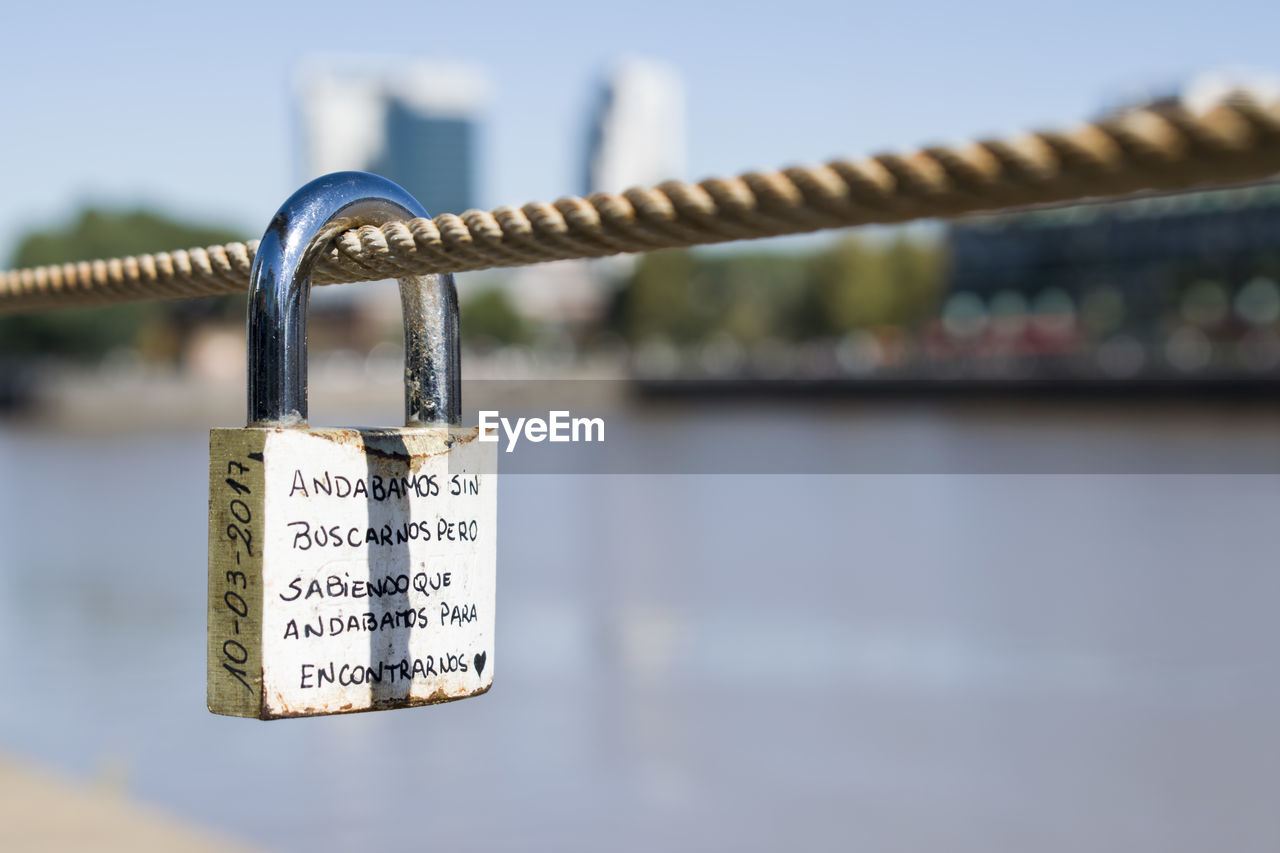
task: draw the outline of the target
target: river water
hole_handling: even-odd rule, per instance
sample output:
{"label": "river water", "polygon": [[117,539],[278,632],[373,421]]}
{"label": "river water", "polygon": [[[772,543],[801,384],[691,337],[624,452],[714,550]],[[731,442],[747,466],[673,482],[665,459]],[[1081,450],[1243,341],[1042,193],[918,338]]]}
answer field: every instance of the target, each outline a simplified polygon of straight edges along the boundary
{"label": "river water", "polygon": [[[1272,851],[1280,848],[1280,579],[1273,536],[1280,480],[1263,461],[1280,457],[1280,414],[1265,408],[1151,410],[1116,402],[1084,424],[998,402],[951,417],[923,406],[858,413],[796,405],[781,432],[766,407],[662,406],[642,427],[694,460],[742,441],[764,441],[810,473],[836,458],[883,459],[925,447],[934,463],[870,465],[891,473],[514,475],[500,481],[497,679],[489,695],[448,705],[383,713],[269,723],[214,717],[204,709],[207,432],[192,428],[98,434],[0,426],[0,749],[90,780],[107,776],[144,801],[270,849],[625,850]],[[1095,455],[1074,474],[1050,462],[1083,445]]]}

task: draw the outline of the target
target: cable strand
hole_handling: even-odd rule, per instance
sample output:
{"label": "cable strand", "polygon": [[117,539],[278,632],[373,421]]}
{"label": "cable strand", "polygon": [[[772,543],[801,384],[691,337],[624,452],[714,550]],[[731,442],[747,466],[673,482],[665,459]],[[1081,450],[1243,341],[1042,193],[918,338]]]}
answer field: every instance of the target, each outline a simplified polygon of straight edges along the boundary
{"label": "cable strand", "polygon": [[[945,217],[1152,190],[1166,190],[1270,178],[1280,172],[1280,102],[1265,104],[1234,95],[1198,113],[1167,106],[1138,109],[1066,131],[1034,133],[955,146],[932,146],[907,154],[890,154],[689,183],[673,180],[653,187],[542,202],[357,228],[336,235],[320,258],[312,282],[324,284],[515,266],[572,258],[590,258],[920,218]],[[0,314],[84,305],[189,298],[246,291],[257,243],[248,242],[0,272]]]}

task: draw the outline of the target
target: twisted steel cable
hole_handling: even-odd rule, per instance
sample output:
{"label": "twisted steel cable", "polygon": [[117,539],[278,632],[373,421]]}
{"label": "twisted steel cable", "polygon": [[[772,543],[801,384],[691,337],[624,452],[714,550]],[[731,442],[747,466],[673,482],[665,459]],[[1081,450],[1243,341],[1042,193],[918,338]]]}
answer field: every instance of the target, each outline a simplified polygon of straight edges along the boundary
{"label": "twisted steel cable", "polygon": [[[468,271],[773,236],[849,226],[940,217],[1152,190],[1167,190],[1268,178],[1280,173],[1280,102],[1265,104],[1235,96],[1196,114],[1175,106],[1138,109],[1064,132],[1043,132],[952,147],[929,147],[906,155],[890,154],[691,183],[671,181],[653,187],[542,202],[362,227],[336,235],[316,268],[313,284],[374,280],[413,274]],[[0,272],[0,313],[121,302],[185,298],[246,291],[256,243],[250,242]]]}

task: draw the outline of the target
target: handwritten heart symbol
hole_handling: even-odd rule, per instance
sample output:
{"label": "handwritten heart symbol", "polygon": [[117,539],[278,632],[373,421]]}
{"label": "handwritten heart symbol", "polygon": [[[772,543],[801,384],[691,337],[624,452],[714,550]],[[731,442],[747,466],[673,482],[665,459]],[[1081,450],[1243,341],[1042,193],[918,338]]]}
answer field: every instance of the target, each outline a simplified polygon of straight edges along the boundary
{"label": "handwritten heart symbol", "polygon": [[487,660],[487,652],[480,652],[474,656],[474,663],[478,678],[482,673]]}

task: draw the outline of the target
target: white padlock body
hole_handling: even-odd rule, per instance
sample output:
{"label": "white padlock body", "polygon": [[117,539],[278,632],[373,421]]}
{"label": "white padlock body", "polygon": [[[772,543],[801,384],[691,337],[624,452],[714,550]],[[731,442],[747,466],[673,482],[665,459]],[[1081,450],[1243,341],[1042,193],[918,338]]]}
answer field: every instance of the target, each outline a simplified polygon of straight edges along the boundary
{"label": "white padlock body", "polygon": [[262,705],[264,716],[277,717],[349,712],[447,701],[485,693],[493,681],[496,560],[496,444],[477,441],[474,428],[406,428],[402,429],[282,429],[270,431],[264,446],[264,536],[262,556]]}

